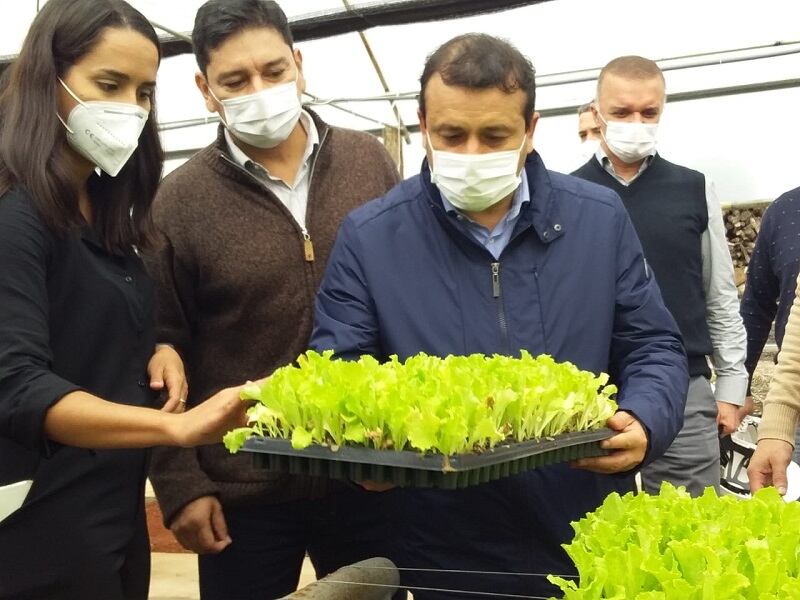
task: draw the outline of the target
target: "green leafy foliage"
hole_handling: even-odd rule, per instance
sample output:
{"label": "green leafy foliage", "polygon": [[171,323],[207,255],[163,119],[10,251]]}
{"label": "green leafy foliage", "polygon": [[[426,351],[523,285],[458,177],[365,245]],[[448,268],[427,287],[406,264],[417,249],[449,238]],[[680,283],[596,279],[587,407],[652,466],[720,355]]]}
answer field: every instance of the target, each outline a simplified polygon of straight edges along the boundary
{"label": "green leafy foliage", "polygon": [[302,449],[314,442],[337,447],[346,444],[378,449],[413,450],[451,455],[490,448],[501,442],[545,438],[567,432],[597,429],[617,410],[611,396],[617,391],[605,374],[598,376],[580,370],[570,363],[556,363],[551,357],[544,355],[534,358],[526,352],[519,358],[483,355],[436,357],[419,354],[402,363],[395,357],[385,364],[365,355],[357,361],[332,360],[332,352],[309,352],[298,359],[297,366],[282,367],[264,382],[246,387],[241,397],[259,401],[249,410],[250,426],[232,431],[225,438],[226,447],[235,453],[251,435],[290,439],[294,448]]}
{"label": "green leafy foliage", "polygon": [[718,497],[712,488],[708,488],[702,497],[693,499],[682,489],[664,482],[659,495],[610,494],[600,508],[573,525],[576,535],[572,543],[565,546],[580,575],[579,583],[552,576],[548,579],[560,587],[566,600],[800,600],[800,502],[785,503],[774,488],[761,489],[752,499],[743,501],[731,496]]}

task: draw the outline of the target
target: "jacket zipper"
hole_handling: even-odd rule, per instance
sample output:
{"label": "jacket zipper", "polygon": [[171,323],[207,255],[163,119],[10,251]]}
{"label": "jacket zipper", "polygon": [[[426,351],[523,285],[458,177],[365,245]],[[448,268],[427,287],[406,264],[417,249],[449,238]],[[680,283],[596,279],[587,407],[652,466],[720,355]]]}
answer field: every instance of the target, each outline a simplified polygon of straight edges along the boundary
{"label": "jacket zipper", "polygon": [[313,242],[312,241],[310,235],[305,228],[303,228],[304,250],[304,254],[306,262],[314,262],[315,258]]}
{"label": "jacket zipper", "polygon": [[[329,130],[326,128],[320,140],[318,149],[313,158],[309,170],[308,193],[306,215],[306,224],[310,220],[309,218],[311,205],[310,200],[316,165],[318,159],[328,135]],[[304,248],[305,258],[306,262],[314,262],[315,256],[313,242],[307,229],[303,227]]]}
{"label": "jacket zipper", "polygon": [[[300,231],[303,242],[304,258],[306,262],[311,263],[315,262],[315,254],[313,241],[306,227],[299,224],[292,218],[292,220]],[[224,153],[220,153],[221,158],[256,182],[261,188],[269,190],[263,182],[230,158]],[[314,171],[318,157],[321,151],[328,134],[326,129],[320,141],[319,146],[310,166],[309,181],[309,200],[310,198],[311,186],[313,179]],[[310,205],[307,201],[307,208],[306,221],[308,221],[308,208]]]}
{"label": "jacket zipper", "polygon": [[500,262],[491,262],[492,287],[493,295],[497,302],[498,320],[499,326],[503,342],[509,355],[511,353],[507,322],[504,306],[502,294],[500,274]]}
{"label": "jacket zipper", "polygon": [[[300,232],[303,241],[304,257],[305,261],[311,263],[315,259],[313,243],[311,239],[310,235],[305,227],[298,224],[290,214],[292,221]],[[222,159],[257,183],[260,188],[265,190],[270,191],[261,180],[242,167],[223,153],[220,154]],[[278,203],[282,205],[279,199]]]}

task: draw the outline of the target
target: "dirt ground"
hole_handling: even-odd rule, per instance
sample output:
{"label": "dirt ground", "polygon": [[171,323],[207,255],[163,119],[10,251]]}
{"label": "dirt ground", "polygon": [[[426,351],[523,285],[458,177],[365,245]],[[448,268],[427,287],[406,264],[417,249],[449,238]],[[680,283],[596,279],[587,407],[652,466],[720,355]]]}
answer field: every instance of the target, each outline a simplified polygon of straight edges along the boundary
{"label": "dirt ground", "polygon": [[774,374],[776,367],[774,362],[775,356],[775,351],[764,352],[755,371],[751,388],[756,407],[754,414],[761,415],[761,404],[766,396],[770,382]]}

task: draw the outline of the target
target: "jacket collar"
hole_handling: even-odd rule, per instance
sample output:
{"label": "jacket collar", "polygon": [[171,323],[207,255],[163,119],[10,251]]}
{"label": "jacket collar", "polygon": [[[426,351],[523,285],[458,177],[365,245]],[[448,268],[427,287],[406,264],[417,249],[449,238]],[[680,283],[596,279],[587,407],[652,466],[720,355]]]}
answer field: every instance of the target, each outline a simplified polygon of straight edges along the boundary
{"label": "jacket collar", "polygon": [[[530,195],[530,202],[524,205],[521,210],[520,217],[515,228],[515,234],[528,228],[532,227],[541,241],[548,244],[565,233],[560,218],[560,212],[556,197],[553,193],[550,177],[539,154],[534,150],[528,156],[524,166],[528,180]],[[422,186],[425,192],[426,200],[434,209],[435,213],[445,215],[438,188],[431,182],[431,174],[428,162],[424,158],[420,175]]]}

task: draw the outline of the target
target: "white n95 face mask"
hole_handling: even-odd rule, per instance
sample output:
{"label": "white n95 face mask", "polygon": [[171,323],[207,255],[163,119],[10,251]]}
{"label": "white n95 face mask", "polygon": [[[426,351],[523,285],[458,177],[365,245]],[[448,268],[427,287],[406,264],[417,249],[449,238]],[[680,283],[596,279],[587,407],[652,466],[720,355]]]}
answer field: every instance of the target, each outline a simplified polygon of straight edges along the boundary
{"label": "white n95 face mask", "polygon": [[224,112],[223,122],[235,137],[252,146],[264,149],[276,147],[288,138],[298,121],[301,113],[301,106],[297,93],[297,80],[265,89],[255,93],[219,101],[211,91],[212,96],[223,106]]}
{"label": "white n95 face mask", "polygon": [[487,209],[502,200],[518,188],[522,181],[519,172],[520,153],[528,139],[526,134],[517,150],[493,152],[484,154],[465,154],[440,151],[433,148],[428,133],[428,144],[430,148],[433,162],[431,166],[431,179],[448,201],[457,209],[469,212],[479,212]]}
{"label": "white n95 face mask", "polygon": [[149,112],[139,106],[133,104],[101,101],[83,101],[59,78],[60,85],[79,103],[69,113],[66,122],[62,121],[66,129],[67,141],[73,149],[113,178],[117,175],[137,148],[140,135],[147,122]]}
{"label": "white n95 face mask", "polygon": [[651,154],[656,145],[656,139],[658,124],[652,123],[606,121],[599,112],[597,114],[606,126],[606,131],[602,136],[610,151],[622,161],[626,163],[633,163],[643,159]]}

